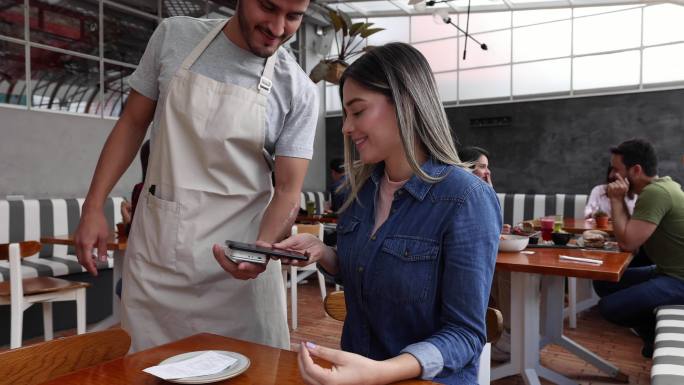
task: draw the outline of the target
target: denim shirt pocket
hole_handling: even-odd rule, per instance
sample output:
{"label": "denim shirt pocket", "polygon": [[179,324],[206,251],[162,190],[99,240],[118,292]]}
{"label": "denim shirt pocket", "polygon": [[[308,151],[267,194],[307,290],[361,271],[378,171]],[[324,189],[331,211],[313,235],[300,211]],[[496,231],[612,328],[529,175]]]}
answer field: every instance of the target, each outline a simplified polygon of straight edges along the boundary
{"label": "denim shirt pocket", "polygon": [[376,272],[374,282],[375,292],[392,302],[411,303],[426,300],[432,288],[436,284],[435,279],[438,267],[439,243],[433,239],[411,236],[389,236],[383,242],[381,252],[375,262],[376,266]]}
{"label": "denim shirt pocket", "polygon": [[348,276],[348,272],[351,266],[355,264],[353,253],[353,251],[357,246],[358,239],[357,235],[360,222],[361,221],[354,217],[348,217],[341,221],[337,225],[337,249],[338,263],[342,276],[340,277],[343,281],[345,276]]}

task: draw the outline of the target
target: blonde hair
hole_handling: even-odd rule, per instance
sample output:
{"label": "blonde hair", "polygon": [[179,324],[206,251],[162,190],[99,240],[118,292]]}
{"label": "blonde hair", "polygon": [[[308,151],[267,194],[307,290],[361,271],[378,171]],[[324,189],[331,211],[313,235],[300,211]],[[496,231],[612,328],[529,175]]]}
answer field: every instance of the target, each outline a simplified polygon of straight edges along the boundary
{"label": "blonde hair", "polygon": [[[414,174],[426,182],[435,183],[445,176],[433,177],[421,170],[416,153],[416,140],[425,147],[428,156],[442,163],[464,167],[470,165],[459,160],[451,131],[430,66],[424,56],[416,49],[406,43],[390,43],[382,46],[375,47],[363,55],[346,69],[341,78],[339,87],[340,99],[344,101],[343,92],[345,80],[352,79],[366,89],[386,95],[395,107],[399,132],[406,157]],[[349,136],[344,137],[345,168],[346,180],[337,191],[350,191],[340,211],[344,210],[352,204],[359,192],[374,170],[376,164],[364,164],[356,159],[355,147]]]}

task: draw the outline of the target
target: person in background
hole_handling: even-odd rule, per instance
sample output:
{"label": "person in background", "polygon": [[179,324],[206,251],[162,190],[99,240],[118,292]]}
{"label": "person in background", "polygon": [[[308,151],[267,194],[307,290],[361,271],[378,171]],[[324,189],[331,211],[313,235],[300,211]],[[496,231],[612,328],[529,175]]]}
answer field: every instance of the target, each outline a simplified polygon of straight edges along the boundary
{"label": "person in background", "polygon": [[[137,351],[180,339],[199,332],[209,332],[281,348],[290,348],[290,343],[280,263],[232,263],[221,246],[228,240],[268,245],[288,235],[299,208],[301,189],[312,154],[319,100],[317,89],[283,45],[297,33],[310,0],[239,0],[231,19],[165,18],[158,24],[135,71],[129,78],[131,91],[123,111],[104,145],[85,202],[75,238],[79,261],[92,275],[97,275],[94,258],[106,258],[106,240],[109,232],[103,209],[105,198],[131,163],[150,128],[151,148],[148,169],[123,260],[122,327],[132,336],[131,350]],[[264,157],[263,148],[275,159],[273,171]],[[275,187],[271,182],[271,171],[275,172]]]}
{"label": "person in background", "polygon": [[[586,219],[592,218],[593,214],[599,210],[605,212],[610,217],[612,212],[610,200],[606,194],[606,189],[608,184],[616,180],[616,176],[610,163],[606,172],[605,184],[598,185],[593,188],[592,189],[586,204],[584,213]],[[628,214],[631,215],[633,211],[637,198],[636,194],[628,195],[625,196],[625,202]]]}
{"label": "person in background", "polygon": [[464,162],[468,162],[473,164],[472,169],[473,173],[491,186],[493,186],[491,174],[489,167],[489,152],[480,147],[472,146],[462,148],[459,152],[460,159]]}
{"label": "person in background", "polygon": [[[340,96],[343,103],[346,180],[344,186],[349,191],[338,221],[338,241],[336,250],[325,245],[315,237],[305,234],[296,235],[273,246],[309,253],[310,258],[344,285],[347,312],[342,334],[341,350],[329,349],[310,342],[301,345],[299,353],[300,372],[306,384],[383,384],[416,377],[447,384],[477,385],[479,357],[486,340],[485,316],[501,226],[499,201],[492,188],[467,170],[458,158],[449,124],[428,62],[418,50],[405,43],[391,43],[371,49],[347,68],[340,81]],[[327,360],[333,367],[327,370],[313,362],[312,356]]]}
{"label": "person in background", "polygon": [[340,158],[335,158],[330,161],[329,165],[331,182],[328,187],[328,191],[330,195],[331,205],[330,209],[334,212],[338,211],[342,205],[344,201],[344,194],[337,189],[343,184],[344,180],[344,160]]}
{"label": "person in background", "polygon": [[[649,142],[641,139],[631,139],[611,149],[611,171],[617,179],[607,185],[606,192],[611,204],[614,233],[622,250],[635,251],[642,246],[655,265],[628,268],[618,283],[594,281],[594,287],[600,298],[598,306],[603,317],[616,324],[634,329],[644,342],[642,353],[645,357],[651,357],[653,353],[656,322],[654,310],[661,305],[684,304],[684,193],[679,185],[668,176],[662,177],[657,176],[657,158],[655,150]],[[628,213],[625,197],[630,194],[639,194],[631,218]]]}

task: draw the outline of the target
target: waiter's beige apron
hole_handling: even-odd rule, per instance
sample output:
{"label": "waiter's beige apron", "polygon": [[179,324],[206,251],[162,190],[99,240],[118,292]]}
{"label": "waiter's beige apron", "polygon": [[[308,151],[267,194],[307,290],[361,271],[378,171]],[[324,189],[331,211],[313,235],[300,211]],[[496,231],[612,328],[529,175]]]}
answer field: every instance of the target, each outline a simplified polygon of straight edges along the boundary
{"label": "waiter's beige apron", "polygon": [[221,269],[213,257],[211,246],[229,240],[255,242],[262,215],[272,196],[270,170],[263,156],[266,105],[277,53],[268,59],[259,84],[250,89],[220,82],[190,71],[190,67],[225,26],[225,21],[209,33],[188,56],[170,81],[157,132],[152,145],[145,185],[137,207],[124,261],[122,327],[132,336],[132,350],[137,351],[202,332],[208,332],[290,349],[280,262],[270,261],[267,270],[254,280],[237,280]]}

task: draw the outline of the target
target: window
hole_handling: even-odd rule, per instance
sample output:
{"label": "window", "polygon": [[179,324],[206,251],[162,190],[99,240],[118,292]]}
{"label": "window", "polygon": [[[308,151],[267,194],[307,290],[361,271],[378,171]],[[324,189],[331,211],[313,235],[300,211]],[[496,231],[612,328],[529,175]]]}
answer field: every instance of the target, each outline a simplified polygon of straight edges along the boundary
{"label": "window", "polygon": [[[29,12],[25,12],[24,0],[13,0],[0,7],[0,104],[20,105],[30,108],[112,117],[119,116],[130,92],[127,80],[135,69],[159,20],[159,15],[171,16],[184,15],[203,17],[226,18],[234,12],[223,1],[203,0],[78,0],[27,0]],[[25,39],[24,29],[30,25],[30,40]],[[26,79],[27,68],[30,68],[30,79]]]}

